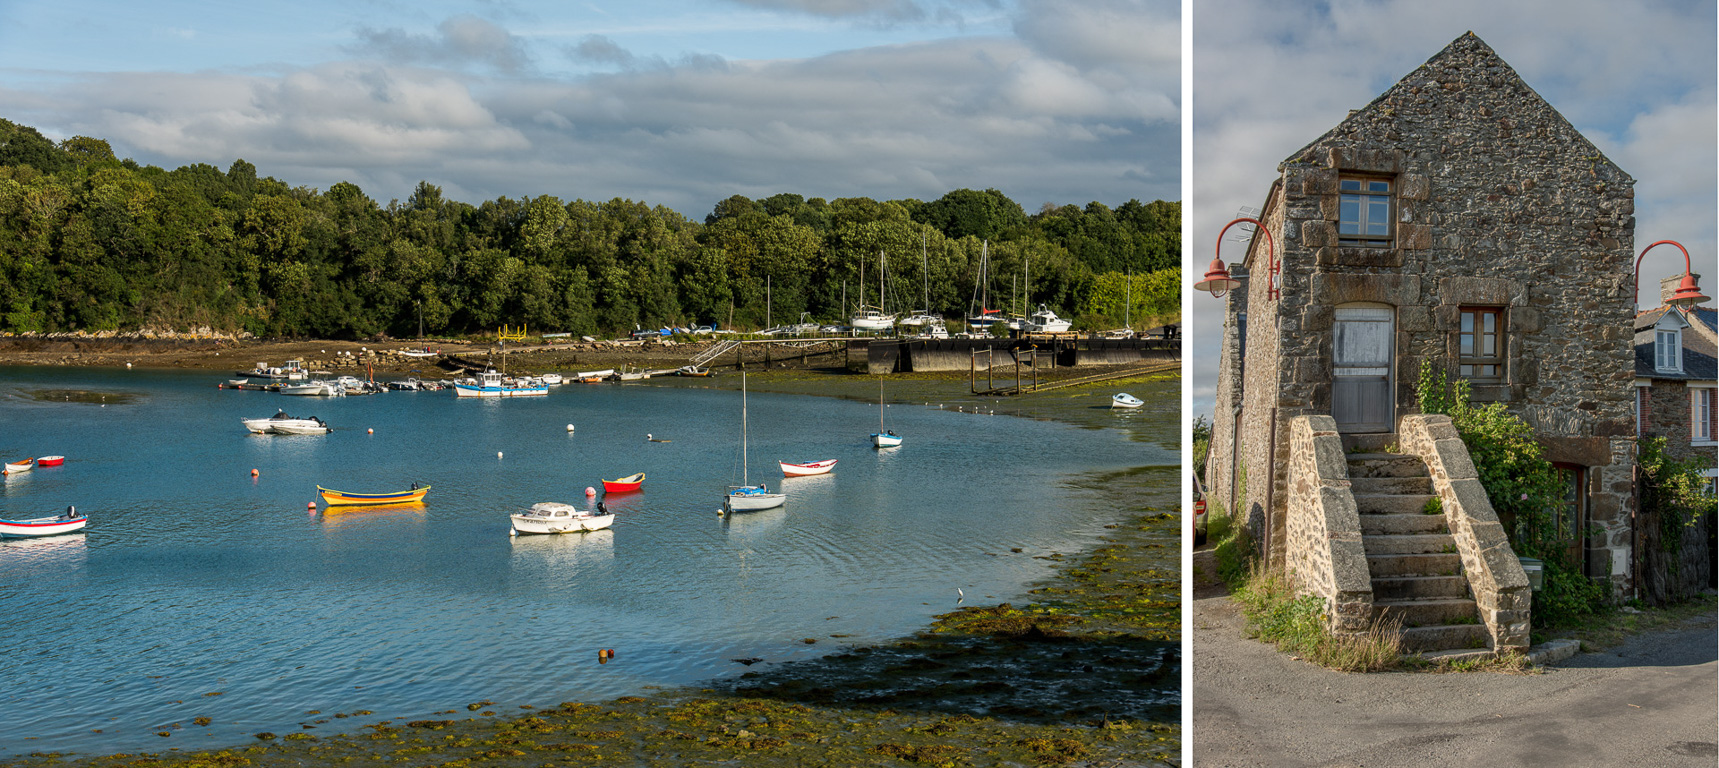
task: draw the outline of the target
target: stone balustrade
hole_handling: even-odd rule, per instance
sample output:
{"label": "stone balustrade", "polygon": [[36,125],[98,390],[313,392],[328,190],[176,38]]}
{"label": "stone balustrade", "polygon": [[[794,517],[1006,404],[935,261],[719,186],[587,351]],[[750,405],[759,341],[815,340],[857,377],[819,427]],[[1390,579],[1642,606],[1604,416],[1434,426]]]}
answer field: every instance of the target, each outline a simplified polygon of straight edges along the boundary
{"label": "stone balustrade", "polygon": [[1525,651],[1529,648],[1531,592],[1524,570],[1509,543],[1466,448],[1448,416],[1420,414],[1402,417],[1398,430],[1402,451],[1421,457],[1427,466],[1451,533],[1454,539],[1479,613],[1491,635],[1494,652]]}
{"label": "stone balustrade", "polygon": [[1333,419],[1325,415],[1304,415],[1290,419],[1286,530],[1289,578],[1299,591],[1320,596],[1326,603],[1327,625],[1333,633],[1366,633],[1373,619],[1373,593],[1357,508],[1350,486],[1344,449]]}

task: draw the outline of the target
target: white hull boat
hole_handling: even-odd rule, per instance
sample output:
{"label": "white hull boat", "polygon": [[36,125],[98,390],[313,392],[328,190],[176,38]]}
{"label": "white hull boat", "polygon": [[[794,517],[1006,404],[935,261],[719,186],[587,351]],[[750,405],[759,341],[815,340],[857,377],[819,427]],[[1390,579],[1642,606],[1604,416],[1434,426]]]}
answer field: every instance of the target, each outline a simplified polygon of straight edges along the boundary
{"label": "white hull boat", "polygon": [[70,533],[82,530],[88,522],[87,516],[77,512],[74,506],[59,516],[26,520],[10,520],[0,519],[0,539],[23,538],[32,538]]}
{"label": "white hull boat", "polygon": [[1071,320],[1060,318],[1041,303],[1039,311],[1034,313],[1029,317],[1025,327],[1029,332],[1046,333],[1058,333],[1067,332],[1073,324]]}
{"label": "white hull boat", "polygon": [[723,514],[771,509],[782,506],[785,502],[787,495],[780,493],[770,493],[764,484],[753,486],[749,484],[746,467],[748,459],[747,454],[748,435],[747,429],[746,382],[744,370],[742,376],[742,459],[743,477],[742,484],[738,486],[730,486],[724,497],[722,510]]}
{"label": "white hull boat", "polygon": [[317,435],[326,434],[332,430],[318,420],[296,420],[289,423],[280,423],[272,425],[271,429],[275,434],[294,435]]}
{"label": "white hull boat", "polygon": [[616,518],[599,504],[599,515],[567,504],[549,502],[536,504],[525,512],[511,515],[512,534],[554,534],[591,531],[609,528]]}
{"label": "white hull boat", "polygon": [[537,377],[543,384],[551,386],[564,384],[564,378],[561,374],[555,373],[548,373]]}
{"label": "white hull boat", "polygon": [[875,433],[870,436],[873,446],[878,448],[891,447],[896,447],[902,445],[902,437],[889,433]]}
{"label": "white hull boat", "polygon": [[838,460],[832,459],[802,464],[784,462],[779,463],[785,477],[800,477],[826,474],[830,472]]}
{"label": "white hull boat", "polygon": [[250,432],[258,434],[265,434],[277,432],[277,427],[284,426],[321,427],[324,432],[328,431],[327,425],[318,418],[293,418],[282,411],[271,417],[255,419],[241,419],[242,423]]}
{"label": "white hull boat", "polygon": [[501,374],[493,371],[480,373],[475,383],[458,383],[454,385],[456,397],[465,398],[544,396],[548,394],[547,385],[538,383],[506,382]]}
{"label": "white hull boat", "polygon": [[1112,408],[1129,409],[1139,408],[1143,403],[1143,401],[1127,393],[1119,393],[1112,397]]}
{"label": "white hull boat", "polygon": [[344,392],[339,385],[320,380],[314,380],[298,384],[281,384],[278,390],[280,394],[298,396],[342,396]]}
{"label": "white hull boat", "polygon": [[895,327],[895,315],[887,315],[875,310],[865,310],[851,318],[850,324],[853,329],[872,331],[885,330]]}
{"label": "white hull boat", "polygon": [[34,459],[27,459],[20,462],[9,462],[4,464],[4,472],[7,474],[16,474],[31,471],[34,467]]}

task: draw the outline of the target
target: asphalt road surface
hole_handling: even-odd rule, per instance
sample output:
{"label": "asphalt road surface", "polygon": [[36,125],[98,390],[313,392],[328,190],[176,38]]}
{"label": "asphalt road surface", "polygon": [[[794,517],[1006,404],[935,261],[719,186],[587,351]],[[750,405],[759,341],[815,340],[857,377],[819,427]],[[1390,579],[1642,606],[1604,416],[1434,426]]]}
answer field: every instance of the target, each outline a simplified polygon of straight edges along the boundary
{"label": "asphalt road surface", "polygon": [[1242,618],[1226,596],[1196,596],[1190,657],[1193,662],[1193,721],[1182,737],[1193,742],[1193,768],[1236,766],[1590,766],[1715,767],[1719,755],[1719,637],[1714,616],[1697,617],[1675,630],[1637,636],[1621,647],[1578,655],[1538,674],[1468,673],[1349,674],[1325,670],[1242,636]]}

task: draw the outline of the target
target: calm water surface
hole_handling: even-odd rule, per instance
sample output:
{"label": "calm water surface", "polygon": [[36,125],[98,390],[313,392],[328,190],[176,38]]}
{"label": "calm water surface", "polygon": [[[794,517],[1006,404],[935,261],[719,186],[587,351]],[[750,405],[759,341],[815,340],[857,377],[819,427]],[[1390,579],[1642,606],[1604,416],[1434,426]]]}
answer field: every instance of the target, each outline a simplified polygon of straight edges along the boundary
{"label": "calm water surface", "polygon": [[[1076,551],[1132,510],[1091,476],[1130,467],[1177,465],[1176,381],[1148,386],[1145,413],[1113,414],[1093,406],[1111,393],[1062,398],[1072,418],[1055,421],[977,415],[900,402],[887,409],[888,426],[908,438],[903,448],[878,452],[865,442],[879,421],[875,402],[752,392],[750,476],[789,493],[786,508],[722,519],[716,514],[725,486],[739,480],[739,392],[679,387],[566,385],[542,399],[457,401],[450,392],[325,399],[215,389],[221,377],[205,372],[0,367],[0,457],[64,454],[67,463],[8,478],[0,495],[0,518],[44,517],[74,504],[92,517],[85,534],[0,544],[0,642],[8,659],[0,687],[0,754],[55,750],[88,753],[225,746],[264,730],[285,734],[333,713],[369,709],[381,716],[417,716],[487,698],[504,705],[598,699],[742,672],[737,656],[783,661],[901,636],[953,606],[957,586],[971,598],[1016,599],[1025,584],[1049,573],[1041,554]],[[585,535],[509,538],[506,513],[539,501],[584,502],[585,487],[638,471],[649,473],[643,492],[611,496],[614,529]],[[317,485],[359,492],[400,490],[416,482],[435,486],[422,507],[308,511]],[[321,417],[338,430],[328,436],[252,436],[238,418],[269,416],[278,408]],[[136,401],[108,405],[42,401],[31,394],[47,388],[136,393]],[[833,475],[783,480],[774,462],[840,459]],[[1175,470],[1140,475],[1144,493],[1174,493]],[[616,661],[597,665],[598,648],[616,648]],[[358,724],[349,718],[322,724],[324,731]]]}

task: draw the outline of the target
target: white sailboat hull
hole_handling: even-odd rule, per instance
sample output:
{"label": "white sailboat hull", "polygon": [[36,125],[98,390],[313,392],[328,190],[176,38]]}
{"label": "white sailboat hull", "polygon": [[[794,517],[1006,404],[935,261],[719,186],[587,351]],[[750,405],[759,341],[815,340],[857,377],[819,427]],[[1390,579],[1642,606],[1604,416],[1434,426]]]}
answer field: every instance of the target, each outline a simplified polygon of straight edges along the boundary
{"label": "white sailboat hull", "polygon": [[510,516],[513,528],[518,534],[555,534],[601,530],[613,525],[615,514],[548,518],[536,515],[516,514]]}
{"label": "white sailboat hull", "polygon": [[853,328],[860,330],[886,330],[895,326],[895,315],[882,315],[868,314],[852,317],[850,324]]}
{"label": "white sailboat hull", "polygon": [[724,509],[730,512],[740,512],[764,510],[779,507],[785,503],[786,495],[778,493],[750,492],[738,491],[727,494],[724,501]]}
{"label": "white sailboat hull", "polygon": [[899,436],[880,433],[875,433],[870,436],[873,446],[878,448],[891,447],[901,446],[903,438]]}

